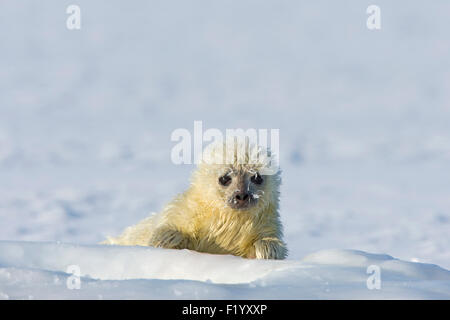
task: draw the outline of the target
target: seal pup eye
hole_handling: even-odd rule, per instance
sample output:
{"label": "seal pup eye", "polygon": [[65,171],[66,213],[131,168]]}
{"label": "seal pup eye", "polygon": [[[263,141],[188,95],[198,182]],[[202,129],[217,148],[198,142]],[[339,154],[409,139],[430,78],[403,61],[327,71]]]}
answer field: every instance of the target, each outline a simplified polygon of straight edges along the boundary
{"label": "seal pup eye", "polygon": [[228,186],[231,182],[232,178],[227,174],[219,178],[219,183],[224,186]]}
{"label": "seal pup eye", "polygon": [[255,184],[259,184],[258,185],[262,184],[264,180],[263,179],[259,173],[256,173],[255,175],[251,177],[251,182]]}

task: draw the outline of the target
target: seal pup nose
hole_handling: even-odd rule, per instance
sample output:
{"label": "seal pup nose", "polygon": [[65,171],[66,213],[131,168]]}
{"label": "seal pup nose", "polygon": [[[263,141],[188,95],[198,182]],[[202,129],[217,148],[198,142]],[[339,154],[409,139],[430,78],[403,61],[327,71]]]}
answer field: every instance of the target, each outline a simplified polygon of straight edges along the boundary
{"label": "seal pup nose", "polygon": [[240,202],[240,201],[244,201],[248,200],[249,196],[249,194],[247,193],[238,193],[235,195],[235,199]]}
{"label": "seal pup nose", "polygon": [[232,202],[236,209],[237,208],[244,208],[248,206],[250,202],[250,196],[248,192],[242,192],[238,190],[238,191],[235,192],[232,197]]}

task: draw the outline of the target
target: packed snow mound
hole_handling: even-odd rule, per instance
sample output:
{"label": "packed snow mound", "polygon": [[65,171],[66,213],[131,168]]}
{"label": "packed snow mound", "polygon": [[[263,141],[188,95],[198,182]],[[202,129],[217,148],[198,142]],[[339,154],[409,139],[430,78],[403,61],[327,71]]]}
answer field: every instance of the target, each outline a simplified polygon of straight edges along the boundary
{"label": "packed snow mound", "polygon": [[[450,272],[435,265],[402,261],[383,254],[374,254],[351,250],[327,250],[314,253],[301,260],[252,260],[226,255],[214,255],[184,250],[172,250],[156,248],[65,244],[61,243],[0,241],[0,299],[150,299],[340,299],[344,298],[371,299],[450,299]],[[74,276],[68,266],[77,266],[81,276],[79,289],[70,289],[68,283]],[[368,280],[374,276],[373,266],[379,270],[380,287],[369,289]]]}

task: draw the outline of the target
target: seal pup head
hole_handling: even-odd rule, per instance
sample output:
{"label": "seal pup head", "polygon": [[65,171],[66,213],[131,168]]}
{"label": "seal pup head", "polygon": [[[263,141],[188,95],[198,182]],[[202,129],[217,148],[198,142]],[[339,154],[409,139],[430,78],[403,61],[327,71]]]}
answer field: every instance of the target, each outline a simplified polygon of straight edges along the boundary
{"label": "seal pup head", "polygon": [[248,212],[257,213],[271,205],[274,209],[278,208],[279,188],[281,182],[280,172],[273,156],[269,150],[247,143],[249,142],[228,141],[215,143],[208,146],[203,153],[202,160],[192,177],[192,187],[200,200],[212,208],[217,208],[221,210],[243,213]]}

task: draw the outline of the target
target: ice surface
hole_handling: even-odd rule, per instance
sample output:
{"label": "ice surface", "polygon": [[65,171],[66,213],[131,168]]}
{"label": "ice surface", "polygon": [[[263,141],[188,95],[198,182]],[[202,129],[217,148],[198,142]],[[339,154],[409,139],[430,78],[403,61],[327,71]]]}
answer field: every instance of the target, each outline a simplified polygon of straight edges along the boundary
{"label": "ice surface", "polygon": [[[252,260],[226,255],[212,255],[190,251],[140,247],[96,246],[85,246],[57,243],[0,241],[0,298],[11,299],[115,299],[119,298],[152,299],[332,299],[450,299],[450,272],[435,265],[401,261],[384,254],[372,254],[354,250],[324,250],[310,255],[301,260]],[[372,273],[368,273],[368,266],[377,266],[380,271],[380,289],[369,289],[367,282]],[[73,275],[67,268],[74,265],[80,269],[80,289],[69,289],[67,282]]]}

